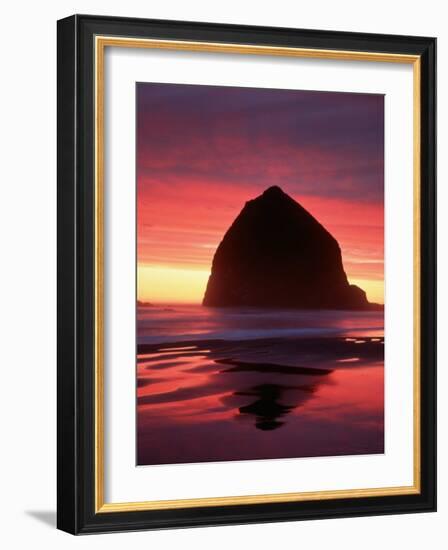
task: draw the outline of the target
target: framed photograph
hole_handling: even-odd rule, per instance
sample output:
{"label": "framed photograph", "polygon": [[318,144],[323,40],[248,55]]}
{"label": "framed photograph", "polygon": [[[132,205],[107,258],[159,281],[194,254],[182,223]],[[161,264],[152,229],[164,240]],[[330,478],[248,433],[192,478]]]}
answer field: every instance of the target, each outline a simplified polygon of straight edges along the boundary
{"label": "framed photograph", "polygon": [[73,15],[58,22],[58,527],[72,534],[432,511],[436,510],[435,273],[435,38],[429,38]]}

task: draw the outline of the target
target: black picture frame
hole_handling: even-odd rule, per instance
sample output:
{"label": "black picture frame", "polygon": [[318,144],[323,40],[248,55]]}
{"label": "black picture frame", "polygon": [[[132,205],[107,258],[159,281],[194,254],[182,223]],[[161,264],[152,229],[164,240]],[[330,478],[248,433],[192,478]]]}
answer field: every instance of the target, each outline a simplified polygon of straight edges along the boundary
{"label": "black picture frame", "polygon": [[[58,21],[58,273],[58,420],[57,527],[72,534],[313,519],[436,511],[436,231],[436,38],[261,27],[77,15]],[[420,170],[421,307],[420,316],[420,424],[421,428],[420,449],[421,469],[420,492],[416,494],[360,497],[335,499],[151,510],[119,511],[97,513],[95,509],[95,344],[94,340],[95,322],[95,194],[94,39],[98,35],[217,43],[398,54],[419,56],[421,76],[420,97],[420,141],[421,145]]]}

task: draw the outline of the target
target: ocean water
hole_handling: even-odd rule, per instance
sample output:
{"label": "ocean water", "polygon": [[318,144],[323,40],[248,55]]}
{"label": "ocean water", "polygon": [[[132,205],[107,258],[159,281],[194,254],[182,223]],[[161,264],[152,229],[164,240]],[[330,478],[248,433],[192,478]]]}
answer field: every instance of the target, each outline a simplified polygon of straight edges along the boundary
{"label": "ocean water", "polygon": [[327,456],[384,453],[384,335],[383,312],[277,310],[252,308],[205,308],[200,306],[168,305],[157,307],[139,307],[137,314],[137,463],[141,465],[233,460]]}

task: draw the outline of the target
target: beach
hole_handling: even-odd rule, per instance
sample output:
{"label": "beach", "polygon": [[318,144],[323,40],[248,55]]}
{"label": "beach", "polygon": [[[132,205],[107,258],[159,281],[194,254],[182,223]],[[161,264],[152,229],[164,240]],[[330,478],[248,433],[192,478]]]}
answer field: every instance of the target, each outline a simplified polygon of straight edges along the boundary
{"label": "beach", "polygon": [[199,306],[165,304],[151,307],[139,307],[137,314],[137,465],[172,464],[213,461],[375,454],[384,453],[384,337],[383,312],[281,310],[252,308],[207,308]]}

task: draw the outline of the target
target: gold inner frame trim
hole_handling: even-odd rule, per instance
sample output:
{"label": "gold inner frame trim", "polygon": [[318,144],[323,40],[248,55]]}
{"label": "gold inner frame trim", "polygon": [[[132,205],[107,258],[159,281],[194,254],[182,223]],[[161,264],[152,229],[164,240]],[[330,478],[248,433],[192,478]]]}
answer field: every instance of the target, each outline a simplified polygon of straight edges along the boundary
{"label": "gold inner frame trim", "polygon": [[[96,36],[94,44],[95,74],[95,298],[95,355],[94,359],[95,401],[95,459],[94,466],[95,488],[95,513],[121,512],[251,504],[291,502],[419,494],[421,489],[421,465],[420,448],[421,436],[420,413],[421,406],[420,367],[420,235],[421,228],[420,211],[420,171],[421,159],[420,126],[421,108],[420,89],[421,85],[420,56],[412,55],[285,47],[169,40],[129,38],[110,36]],[[413,232],[414,245],[413,278],[414,317],[413,380],[414,384],[413,399],[413,485],[407,486],[285,493],[153,501],[106,503],[104,499],[104,56],[106,47],[142,48],[181,51],[244,54],[338,60],[402,63],[413,65]]]}

